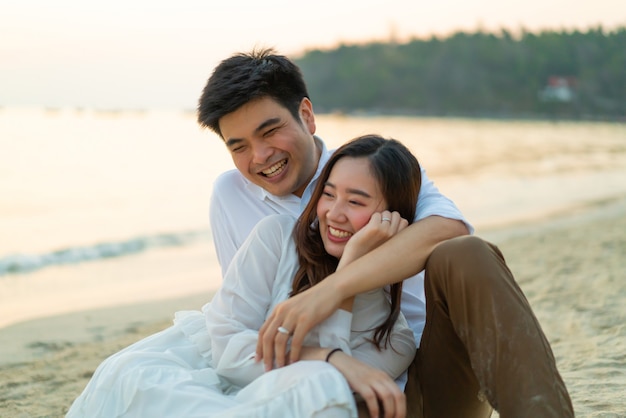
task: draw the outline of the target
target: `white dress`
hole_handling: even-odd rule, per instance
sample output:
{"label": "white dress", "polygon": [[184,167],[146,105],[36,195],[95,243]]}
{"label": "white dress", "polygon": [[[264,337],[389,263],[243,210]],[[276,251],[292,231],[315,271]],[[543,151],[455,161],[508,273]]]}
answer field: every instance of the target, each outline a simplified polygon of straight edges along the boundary
{"label": "white dress", "polygon": [[[237,254],[224,279],[223,286],[202,310],[177,312],[172,327],[144,339],[107,358],[97,369],[87,386],[68,411],[67,417],[247,417],[357,417],[353,395],[343,375],[331,365],[322,361],[302,361],[265,373],[262,364],[254,360],[258,331],[275,305],[288,298],[297,264],[297,257],[292,236],[295,219],[288,215],[273,215],[260,222]],[[305,345],[340,348],[357,359],[385,371],[394,378],[402,374],[412,361],[416,348],[412,332],[401,314],[392,333],[392,348],[378,350],[369,342],[375,329],[390,311],[386,295],[380,289],[356,296],[352,313],[340,310],[314,329],[306,338]]]}

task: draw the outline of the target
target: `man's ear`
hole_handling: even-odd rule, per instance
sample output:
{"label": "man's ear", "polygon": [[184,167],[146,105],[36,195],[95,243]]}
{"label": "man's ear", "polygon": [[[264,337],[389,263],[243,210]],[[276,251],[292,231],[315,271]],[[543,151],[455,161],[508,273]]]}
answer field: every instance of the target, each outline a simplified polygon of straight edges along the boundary
{"label": "man's ear", "polygon": [[316,130],[315,117],[312,102],[306,97],[301,100],[299,111],[301,119],[304,125],[312,136]]}

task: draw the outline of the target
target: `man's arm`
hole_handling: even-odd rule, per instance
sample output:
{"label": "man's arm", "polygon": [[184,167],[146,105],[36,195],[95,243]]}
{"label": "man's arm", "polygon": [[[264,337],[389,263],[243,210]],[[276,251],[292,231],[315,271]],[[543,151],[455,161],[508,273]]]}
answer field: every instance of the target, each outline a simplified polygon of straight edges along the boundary
{"label": "man's arm", "polygon": [[316,325],[332,314],[341,304],[343,300],[363,292],[398,282],[414,275],[423,270],[427,259],[437,244],[448,239],[468,234],[468,229],[464,222],[437,216],[430,216],[410,225],[385,243],[334,273],[314,287],[277,305],[260,330],[257,348],[257,359],[265,358],[266,362],[275,357],[276,364],[281,365],[285,364],[285,356],[288,336],[277,332],[278,327],[282,326],[292,331],[291,349],[289,359],[290,363],[299,359],[302,343],[307,333]]}
{"label": "man's arm", "polygon": [[448,239],[468,234],[467,226],[462,222],[437,216],[430,216],[407,227],[383,244],[364,255],[330,276],[319,284],[326,284],[343,299],[364,292],[395,283],[417,274],[423,270],[427,259],[438,244]]}

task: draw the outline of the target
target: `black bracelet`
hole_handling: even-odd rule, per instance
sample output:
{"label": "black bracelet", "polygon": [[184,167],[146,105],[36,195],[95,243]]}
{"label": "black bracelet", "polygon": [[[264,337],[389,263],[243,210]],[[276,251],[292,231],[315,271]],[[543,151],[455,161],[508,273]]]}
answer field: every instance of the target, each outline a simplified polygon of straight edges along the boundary
{"label": "black bracelet", "polygon": [[339,352],[340,352],[344,351],[340,348],[336,348],[332,350],[331,350],[326,357],[325,361],[328,362],[329,362],[330,358],[334,353]]}

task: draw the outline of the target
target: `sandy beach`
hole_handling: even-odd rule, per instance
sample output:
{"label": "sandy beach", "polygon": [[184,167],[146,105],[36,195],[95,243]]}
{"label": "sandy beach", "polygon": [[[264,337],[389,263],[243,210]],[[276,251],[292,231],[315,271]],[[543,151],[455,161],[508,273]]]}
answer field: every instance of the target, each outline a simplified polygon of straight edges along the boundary
{"label": "sandy beach", "polygon": [[[476,232],[498,244],[531,303],[551,343],[561,372],[571,394],[577,417],[626,417],[626,405],[623,394],[626,387],[626,286],[624,279],[626,268],[626,198],[601,202],[556,217]],[[163,301],[129,305],[45,318],[24,322],[0,329],[0,344],[2,351],[0,358],[0,415],[4,417],[61,417],[84,387],[97,365],[109,355],[147,335],[169,326],[174,311],[182,309],[198,309],[210,296],[210,291]]]}

